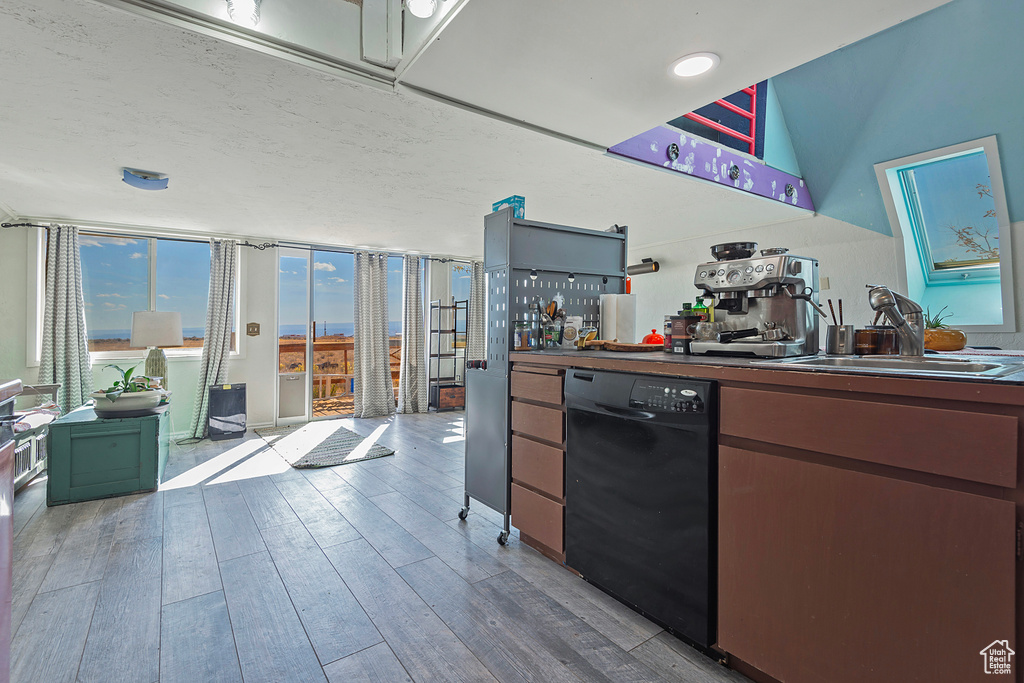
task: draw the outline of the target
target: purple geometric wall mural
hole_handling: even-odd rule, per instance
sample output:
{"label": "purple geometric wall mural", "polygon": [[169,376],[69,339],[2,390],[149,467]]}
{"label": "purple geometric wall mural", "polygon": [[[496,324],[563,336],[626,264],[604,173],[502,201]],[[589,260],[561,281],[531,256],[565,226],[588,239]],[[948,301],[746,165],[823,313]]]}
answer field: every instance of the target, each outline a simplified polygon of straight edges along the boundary
{"label": "purple geometric wall mural", "polygon": [[660,126],[609,148],[608,153],[734,188],[772,200],[812,211],[814,207],[809,192],[802,178],[751,160],[745,156],[678,130]]}

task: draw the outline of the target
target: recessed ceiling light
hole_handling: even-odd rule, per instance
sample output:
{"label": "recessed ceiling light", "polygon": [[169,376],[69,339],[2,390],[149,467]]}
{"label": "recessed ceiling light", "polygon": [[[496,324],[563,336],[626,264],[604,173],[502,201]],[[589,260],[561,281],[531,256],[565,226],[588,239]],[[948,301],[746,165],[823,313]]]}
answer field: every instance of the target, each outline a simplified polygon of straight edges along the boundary
{"label": "recessed ceiling light", "polygon": [[229,18],[235,23],[247,28],[255,28],[258,24],[260,20],[260,0],[227,0]]}
{"label": "recessed ceiling light", "polygon": [[436,12],[437,6],[437,0],[406,0],[406,7],[413,15],[419,18],[429,18]]}
{"label": "recessed ceiling light", "polygon": [[708,52],[701,52],[688,55],[681,58],[672,64],[671,68],[671,72],[677,76],[682,77],[694,77],[705,73],[716,67],[720,63],[720,58],[716,54]]}

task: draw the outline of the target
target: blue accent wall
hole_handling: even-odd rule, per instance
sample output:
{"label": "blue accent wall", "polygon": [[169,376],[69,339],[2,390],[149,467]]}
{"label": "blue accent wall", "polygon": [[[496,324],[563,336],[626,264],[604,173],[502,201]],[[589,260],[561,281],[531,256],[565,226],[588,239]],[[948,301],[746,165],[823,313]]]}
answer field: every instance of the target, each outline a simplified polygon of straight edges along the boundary
{"label": "blue accent wall", "polygon": [[873,168],[873,164],[995,134],[997,138],[1011,222],[1024,220],[1024,91],[1019,85],[1024,74],[1024,0],[958,0],[772,78],[799,163],[819,213],[887,235],[892,234]]}
{"label": "blue accent wall", "polygon": [[764,151],[763,160],[767,165],[797,176],[803,177],[792,144],[786,121],[779,102],[773,80],[769,78],[767,82],[767,91],[764,126]]}

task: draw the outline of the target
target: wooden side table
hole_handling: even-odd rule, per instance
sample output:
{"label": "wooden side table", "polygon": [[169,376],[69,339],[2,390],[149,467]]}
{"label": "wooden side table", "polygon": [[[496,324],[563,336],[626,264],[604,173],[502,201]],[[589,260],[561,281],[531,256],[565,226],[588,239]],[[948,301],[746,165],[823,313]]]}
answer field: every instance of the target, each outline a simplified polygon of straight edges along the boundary
{"label": "wooden side table", "polygon": [[156,490],[162,478],[169,450],[170,424],[168,406],[158,409],[158,413],[140,417],[98,418],[90,406],[83,406],[51,423],[49,434],[49,456],[46,504],[50,506]]}

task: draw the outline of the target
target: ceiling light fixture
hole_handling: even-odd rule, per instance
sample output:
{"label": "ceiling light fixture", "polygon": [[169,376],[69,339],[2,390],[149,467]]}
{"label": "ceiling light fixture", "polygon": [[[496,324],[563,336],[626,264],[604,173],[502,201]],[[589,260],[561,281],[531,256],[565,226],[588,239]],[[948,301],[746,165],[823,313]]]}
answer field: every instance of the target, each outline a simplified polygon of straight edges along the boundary
{"label": "ceiling light fixture", "polygon": [[438,0],[406,0],[405,4],[410,13],[419,18],[429,18],[436,12],[438,5]]}
{"label": "ceiling light fixture", "polygon": [[706,52],[692,54],[685,56],[674,62],[671,66],[671,71],[674,75],[685,78],[697,76],[705,73],[715,68],[719,64],[720,60],[719,56],[713,53]]}
{"label": "ceiling light fixture", "polygon": [[235,23],[246,28],[254,28],[258,25],[260,18],[260,0],[226,0],[230,19]]}
{"label": "ceiling light fixture", "polygon": [[122,178],[123,182],[139,189],[148,190],[160,190],[167,189],[169,181],[168,175],[133,169],[124,168]]}

